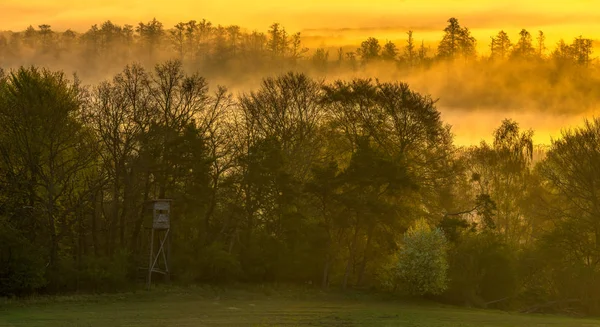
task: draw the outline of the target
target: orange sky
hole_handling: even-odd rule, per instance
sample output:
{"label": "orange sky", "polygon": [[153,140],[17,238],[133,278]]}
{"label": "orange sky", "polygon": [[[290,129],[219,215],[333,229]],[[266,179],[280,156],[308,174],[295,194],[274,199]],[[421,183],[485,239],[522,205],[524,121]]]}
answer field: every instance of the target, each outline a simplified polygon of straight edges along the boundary
{"label": "orange sky", "polygon": [[476,1],[470,0],[293,0],[282,1],[250,0],[101,0],[88,1],[74,0],[0,0],[0,29],[20,30],[31,24],[35,26],[44,23],[52,25],[55,30],[70,28],[85,30],[92,24],[109,19],[118,24],[133,24],[156,17],[169,27],[180,21],[207,19],[220,24],[237,24],[250,29],[264,30],[273,22],[278,21],[292,31],[304,31],[305,35],[321,35],[332,37],[339,42],[352,42],[373,35],[383,39],[397,40],[404,37],[404,32],[409,29],[416,30],[415,38],[436,41],[448,17],[456,16],[462,24],[471,28],[483,47],[488,43],[489,37],[502,28],[508,31],[515,38],[520,28],[526,28],[533,32],[541,28],[547,33],[550,44],[561,38],[570,39],[581,34],[588,37],[600,38],[600,0],[543,1],[539,0]]}

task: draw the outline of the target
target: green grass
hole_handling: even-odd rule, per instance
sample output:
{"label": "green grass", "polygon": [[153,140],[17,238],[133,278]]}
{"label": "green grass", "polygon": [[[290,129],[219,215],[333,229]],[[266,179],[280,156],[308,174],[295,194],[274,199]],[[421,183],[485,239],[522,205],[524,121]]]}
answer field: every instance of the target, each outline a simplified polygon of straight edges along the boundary
{"label": "green grass", "polygon": [[262,288],[239,290],[226,290],[209,287],[196,287],[183,289],[173,288],[114,295],[101,295],[49,297],[15,301],[5,300],[0,302],[0,326],[193,326],[434,326],[475,326],[479,327],[492,326],[600,326],[600,320],[573,318],[549,315],[527,315],[485,310],[468,309],[409,301],[386,299],[376,295],[323,293],[312,290],[303,291]]}

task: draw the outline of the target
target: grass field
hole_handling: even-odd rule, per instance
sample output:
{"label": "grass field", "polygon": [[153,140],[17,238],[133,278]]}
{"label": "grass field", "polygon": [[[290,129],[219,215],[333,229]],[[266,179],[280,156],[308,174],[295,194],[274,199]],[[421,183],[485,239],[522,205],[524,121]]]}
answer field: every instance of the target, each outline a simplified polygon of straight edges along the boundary
{"label": "grass field", "polygon": [[227,291],[211,288],[196,288],[184,289],[163,289],[116,295],[71,296],[0,302],[0,326],[96,326],[100,327],[109,326],[433,326],[475,326],[479,327],[506,326],[600,326],[600,320],[572,318],[548,315],[526,315],[484,310],[468,309],[412,301],[386,300],[380,297],[360,294],[341,295],[314,291],[301,292],[295,291],[286,292],[263,289]]}

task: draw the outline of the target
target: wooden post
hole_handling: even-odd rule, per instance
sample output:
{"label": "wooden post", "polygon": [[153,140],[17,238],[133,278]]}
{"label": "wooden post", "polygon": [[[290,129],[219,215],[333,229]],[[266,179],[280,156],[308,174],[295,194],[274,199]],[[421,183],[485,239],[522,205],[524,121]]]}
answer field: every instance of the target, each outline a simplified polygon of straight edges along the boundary
{"label": "wooden post", "polygon": [[149,290],[151,286],[151,281],[153,266],[154,256],[153,252],[154,232],[154,228],[151,229],[150,246],[150,252],[149,261],[148,272],[147,285],[147,289]]}

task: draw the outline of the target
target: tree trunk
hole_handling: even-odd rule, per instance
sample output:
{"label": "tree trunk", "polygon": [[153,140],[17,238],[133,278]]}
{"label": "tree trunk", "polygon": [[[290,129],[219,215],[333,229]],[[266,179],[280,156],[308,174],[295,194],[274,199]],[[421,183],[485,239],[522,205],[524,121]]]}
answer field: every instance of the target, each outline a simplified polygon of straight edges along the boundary
{"label": "tree trunk", "polygon": [[50,234],[50,242],[51,240],[50,249],[50,257],[49,264],[50,270],[54,268],[56,263],[58,251],[58,236],[56,230],[56,221],[54,215],[54,199],[55,189],[54,182],[50,180],[48,187],[48,197],[47,202],[46,213],[48,217],[48,226]]}
{"label": "tree trunk", "polygon": [[138,217],[135,223],[135,226],[131,238],[131,242],[133,253],[137,255],[138,247],[138,243],[137,241],[140,234],[144,219],[144,215],[146,207],[146,204],[148,200],[148,196],[150,191],[150,184],[149,173],[146,174],[142,205],[138,214]]}
{"label": "tree trunk", "polygon": [[[115,173],[112,193],[113,203],[111,218],[111,226],[118,224],[119,234],[119,243],[122,245],[124,242],[124,231],[125,227],[124,220],[119,215],[119,191],[120,193],[119,176],[120,174],[118,169],[116,168]],[[111,234],[115,232],[114,228]]]}
{"label": "tree trunk", "polygon": [[204,224],[206,237],[205,238],[205,243],[206,245],[211,244],[212,240],[211,236],[210,235],[210,221],[213,215],[214,211],[216,207],[217,200],[216,192],[217,194],[218,181],[218,177],[215,177],[213,181],[213,188],[212,193],[210,197],[210,201],[209,206],[205,214]]}
{"label": "tree trunk", "polygon": [[93,196],[93,201],[92,201],[94,205],[92,214],[91,219],[91,226],[92,242],[94,249],[94,255],[98,257],[99,251],[99,246],[97,232],[97,219],[98,207],[102,208],[102,207],[98,202],[98,198],[97,193],[99,192],[95,192]]}
{"label": "tree trunk", "polygon": [[367,238],[367,242],[363,253],[363,257],[360,268],[359,269],[359,273],[357,281],[357,286],[362,286],[362,284],[367,263],[368,259],[369,252],[372,239],[372,233],[373,235],[375,229],[375,225],[373,224],[369,229]]}
{"label": "tree trunk", "polygon": [[322,282],[322,287],[323,289],[327,289],[328,285],[329,272],[331,257],[329,254],[326,257],[326,259],[323,271]]}
{"label": "tree trunk", "polygon": [[353,251],[349,251],[349,256],[345,270],[344,278],[343,280],[342,289],[345,290],[347,289],[347,284],[350,267],[351,263],[352,256],[351,252]]}
{"label": "tree trunk", "polygon": [[349,255],[345,271],[342,289],[345,290],[347,289],[347,285],[350,273],[350,269],[355,258],[356,249],[356,245],[358,234],[359,229],[358,226],[356,226],[351,246],[349,248]]}

